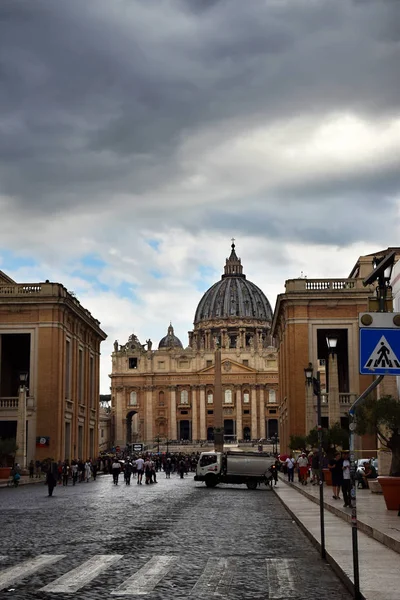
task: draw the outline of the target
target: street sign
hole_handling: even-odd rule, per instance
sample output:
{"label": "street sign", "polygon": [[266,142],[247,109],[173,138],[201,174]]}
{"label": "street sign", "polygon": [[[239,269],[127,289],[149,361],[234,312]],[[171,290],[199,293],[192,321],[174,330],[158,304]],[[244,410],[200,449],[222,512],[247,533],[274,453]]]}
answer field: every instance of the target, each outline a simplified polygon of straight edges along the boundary
{"label": "street sign", "polygon": [[400,375],[400,328],[372,328],[364,327],[360,329],[360,374],[379,375]]}

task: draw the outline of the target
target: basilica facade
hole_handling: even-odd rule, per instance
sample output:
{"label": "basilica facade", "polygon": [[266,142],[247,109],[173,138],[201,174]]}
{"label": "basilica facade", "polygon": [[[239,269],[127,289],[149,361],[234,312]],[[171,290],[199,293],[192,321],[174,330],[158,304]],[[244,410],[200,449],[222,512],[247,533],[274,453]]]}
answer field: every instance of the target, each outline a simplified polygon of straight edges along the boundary
{"label": "basilica facade", "polygon": [[224,427],[226,440],[257,440],[278,434],[278,407],[279,403],[277,353],[271,334],[272,311],[268,300],[261,289],[247,279],[233,243],[221,279],[205,292],[195,312],[194,323],[186,349],[176,336],[171,323],[156,350],[150,340],[142,344],[135,334],[131,334],[126,344],[120,345],[115,341],[112,359],[111,388],[113,440],[115,445],[137,442],[151,443],[155,440],[191,440],[195,442],[213,439],[214,411],[215,348],[221,347]]}

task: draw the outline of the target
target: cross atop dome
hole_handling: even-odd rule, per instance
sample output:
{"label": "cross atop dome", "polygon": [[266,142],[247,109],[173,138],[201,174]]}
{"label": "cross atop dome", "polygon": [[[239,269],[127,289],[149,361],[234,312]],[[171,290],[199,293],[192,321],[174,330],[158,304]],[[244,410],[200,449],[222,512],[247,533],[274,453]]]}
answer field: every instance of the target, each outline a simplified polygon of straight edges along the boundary
{"label": "cross atop dome", "polygon": [[224,270],[224,275],[222,275],[222,278],[235,276],[246,277],[243,274],[243,268],[241,264],[241,259],[237,257],[235,250],[235,238],[232,238],[231,251],[230,257],[226,259],[226,264]]}

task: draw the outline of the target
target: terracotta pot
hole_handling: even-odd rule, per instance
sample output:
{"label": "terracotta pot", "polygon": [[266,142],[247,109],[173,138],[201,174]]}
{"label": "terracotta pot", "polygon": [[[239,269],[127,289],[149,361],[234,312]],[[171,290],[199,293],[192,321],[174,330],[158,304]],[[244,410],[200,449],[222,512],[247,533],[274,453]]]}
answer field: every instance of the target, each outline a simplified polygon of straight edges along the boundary
{"label": "terracotta pot", "polygon": [[378,481],[381,486],[386,504],[388,510],[400,510],[400,477],[383,476],[379,476]]}
{"label": "terracotta pot", "polygon": [[0,467],[0,479],[8,479],[10,475],[11,469],[11,467]]}
{"label": "terracotta pot", "polygon": [[330,469],[328,468],[324,468],[323,471],[324,481],[326,485],[331,486],[332,486],[332,474]]}

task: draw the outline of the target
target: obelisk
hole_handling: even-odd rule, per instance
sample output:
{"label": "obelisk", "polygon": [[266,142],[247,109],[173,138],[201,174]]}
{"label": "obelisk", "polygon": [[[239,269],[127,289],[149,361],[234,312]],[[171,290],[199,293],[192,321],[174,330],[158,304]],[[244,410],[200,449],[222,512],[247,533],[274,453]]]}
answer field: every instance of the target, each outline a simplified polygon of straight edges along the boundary
{"label": "obelisk", "polygon": [[223,418],[222,395],[222,386],[221,363],[221,351],[219,343],[217,343],[215,353],[215,370],[214,393],[214,448],[216,452],[223,452],[224,442],[224,427]]}

